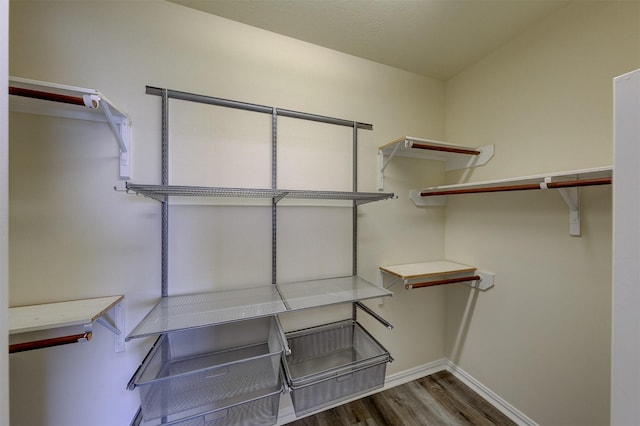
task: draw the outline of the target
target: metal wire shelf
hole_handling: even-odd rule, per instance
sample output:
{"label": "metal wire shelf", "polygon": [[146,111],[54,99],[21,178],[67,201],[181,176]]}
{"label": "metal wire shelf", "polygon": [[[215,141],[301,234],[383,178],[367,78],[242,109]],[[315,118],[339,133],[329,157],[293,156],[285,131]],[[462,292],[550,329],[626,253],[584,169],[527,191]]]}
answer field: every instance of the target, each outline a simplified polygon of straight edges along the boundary
{"label": "metal wire shelf", "polygon": [[395,198],[395,193],[330,191],[296,190],[274,189],[246,188],[213,187],[193,186],[165,185],[156,185],[136,184],[126,181],[126,191],[149,197],[164,202],[165,197],[176,196],[234,198],[270,198],[279,201],[284,198],[327,200],[351,200],[359,204]]}
{"label": "metal wire shelf", "polygon": [[175,331],[244,320],[311,308],[388,296],[393,295],[390,291],[375,285],[357,276],[347,276],[274,285],[270,284],[259,287],[163,297],[127,337],[127,340]]}

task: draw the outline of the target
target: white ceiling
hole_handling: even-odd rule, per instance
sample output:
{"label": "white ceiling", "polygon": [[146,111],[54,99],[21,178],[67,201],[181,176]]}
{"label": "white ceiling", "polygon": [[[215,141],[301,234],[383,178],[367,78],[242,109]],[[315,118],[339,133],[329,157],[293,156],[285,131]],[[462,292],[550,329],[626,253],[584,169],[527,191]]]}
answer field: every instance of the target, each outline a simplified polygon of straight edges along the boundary
{"label": "white ceiling", "polygon": [[570,0],[169,0],[176,3],[246,24],[391,66],[431,77],[446,80],[480,59],[555,10],[567,4]]}

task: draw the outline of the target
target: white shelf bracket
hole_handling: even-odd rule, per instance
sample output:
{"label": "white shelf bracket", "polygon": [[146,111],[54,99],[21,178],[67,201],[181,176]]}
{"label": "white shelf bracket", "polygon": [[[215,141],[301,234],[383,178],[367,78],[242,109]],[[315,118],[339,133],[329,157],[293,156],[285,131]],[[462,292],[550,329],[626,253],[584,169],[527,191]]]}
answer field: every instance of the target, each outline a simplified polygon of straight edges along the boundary
{"label": "white shelf bracket", "polygon": [[114,333],[115,337],[115,352],[123,352],[125,348],[125,335],[124,331],[125,323],[125,316],[124,301],[123,299],[111,308],[110,312],[112,312],[112,318],[107,318],[107,314],[100,317],[95,321]]}
{"label": "white shelf bracket", "polygon": [[[557,188],[558,191],[567,205],[569,212],[569,232],[571,236],[580,237],[581,235],[580,206],[580,187],[570,187],[568,188]],[[541,189],[548,189],[547,184],[551,182],[553,178],[547,177],[540,184]]]}
{"label": "white shelf bracket", "polygon": [[[389,155],[385,162],[385,153],[381,150],[378,151],[378,164],[377,189],[380,191],[384,190],[384,171],[396,153],[401,144],[397,143]],[[407,143],[405,140],[405,145]]]}
{"label": "white shelf bracket", "polygon": [[580,188],[576,187],[571,188],[562,188],[557,190],[565,201],[569,209],[569,231],[571,236],[580,237],[581,235],[580,206],[580,201],[579,196],[580,192]]}
{"label": "white shelf bracket", "polygon": [[106,120],[115,136],[118,146],[120,154],[119,161],[120,179],[126,180],[131,178],[130,167],[130,126],[127,120],[120,118],[116,119],[113,115],[109,106],[108,102],[100,102],[99,104],[102,108]]}

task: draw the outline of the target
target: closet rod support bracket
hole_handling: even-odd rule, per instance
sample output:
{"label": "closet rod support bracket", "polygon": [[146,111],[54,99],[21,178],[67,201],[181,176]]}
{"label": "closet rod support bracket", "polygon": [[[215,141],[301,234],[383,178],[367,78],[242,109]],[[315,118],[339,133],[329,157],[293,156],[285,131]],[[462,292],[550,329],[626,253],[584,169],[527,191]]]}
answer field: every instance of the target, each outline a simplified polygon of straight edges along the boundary
{"label": "closet rod support bracket", "polygon": [[488,290],[490,288],[494,286],[494,280],[496,274],[477,270],[476,274],[482,278],[478,280],[467,283],[470,287],[478,289],[482,291]]}
{"label": "closet rod support bracket", "polygon": [[[114,346],[115,352],[123,352],[125,349],[125,319],[124,298],[114,305],[109,311],[111,313],[110,318],[107,312],[94,321],[98,323],[114,333],[115,340],[115,344]],[[92,324],[88,324],[85,328],[90,327]],[[91,331],[90,329],[85,331]]]}

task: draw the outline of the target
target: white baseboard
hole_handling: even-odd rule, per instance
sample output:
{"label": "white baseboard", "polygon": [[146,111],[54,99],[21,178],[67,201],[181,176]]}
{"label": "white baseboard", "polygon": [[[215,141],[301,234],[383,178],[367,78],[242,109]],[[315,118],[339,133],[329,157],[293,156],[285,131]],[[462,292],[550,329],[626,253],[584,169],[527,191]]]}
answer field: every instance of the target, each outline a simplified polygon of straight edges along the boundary
{"label": "white baseboard", "polygon": [[[468,386],[496,408],[520,426],[539,426],[534,421],[525,415],[494,392],[485,386],[465,371],[460,368],[446,358],[443,358],[438,360],[396,373],[390,375],[386,377],[384,387],[368,394],[358,396],[354,400],[404,384],[409,382],[435,373],[443,370],[447,370]],[[304,417],[296,417],[289,394],[285,394],[281,397],[278,421],[277,425],[282,425]],[[318,411],[323,411],[349,402],[352,400],[347,400]],[[318,412],[314,412],[307,415],[310,416]]]}
{"label": "white baseboard", "polygon": [[447,370],[478,394],[497,409],[499,410],[517,424],[523,426],[539,426],[534,421],[480,382],[465,371],[450,361],[447,361]]}

